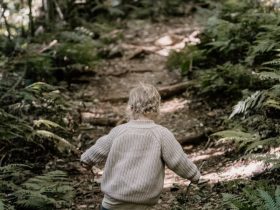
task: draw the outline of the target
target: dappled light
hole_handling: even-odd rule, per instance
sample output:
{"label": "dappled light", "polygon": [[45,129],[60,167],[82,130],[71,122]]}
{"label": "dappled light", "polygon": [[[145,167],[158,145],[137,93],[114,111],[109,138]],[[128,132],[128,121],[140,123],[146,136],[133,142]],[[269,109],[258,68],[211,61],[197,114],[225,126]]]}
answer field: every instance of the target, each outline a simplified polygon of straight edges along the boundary
{"label": "dappled light", "polygon": [[241,162],[237,162],[230,166],[225,167],[224,166],[223,171],[219,171],[218,173],[212,173],[206,174],[202,177],[210,180],[210,183],[214,183],[226,181],[229,181],[237,179],[248,179],[256,175],[260,174],[264,172],[266,168],[264,163],[260,161],[254,162],[256,161],[247,163]]}
{"label": "dappled light", "polygon": [[169,101],[163,102],[160,109],[161,113],[165,114],[166,113],[171,113],[177,111],[178,111],[183,108],[184,108],[185,104],[189,103],[188,102],[187,100],[183,99],[174,98],[174,99]]}

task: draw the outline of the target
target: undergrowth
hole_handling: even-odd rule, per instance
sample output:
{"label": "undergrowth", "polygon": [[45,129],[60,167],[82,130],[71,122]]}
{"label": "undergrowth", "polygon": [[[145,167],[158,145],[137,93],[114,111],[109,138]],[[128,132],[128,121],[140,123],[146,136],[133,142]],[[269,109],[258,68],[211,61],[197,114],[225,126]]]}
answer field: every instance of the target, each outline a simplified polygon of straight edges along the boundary
{"label": "undergrowth", "polygon": [[276,186],[276,187],[270,185],[265,187],[263,186],[258,187],[249,185],[245,187],[237,194],[223,193],[223,199],[225,208],[227,208],[237,210],[249,210],[253,209],[262,210],[278,210],[280,207],[280,186]]}
{"label": "undergrowth", "polygon": [[32,172],[33,168],[29,166],[21,164],[12,164],[0,167],[0,210],[5,209],[9,210],[16,209],[46,209],[44,210],[52,209],[56,209],[71,208],[72,202],[74,195],[74,191],[67,174],[61,171],[54,171],[48,172],[42,175],[34,176]]}

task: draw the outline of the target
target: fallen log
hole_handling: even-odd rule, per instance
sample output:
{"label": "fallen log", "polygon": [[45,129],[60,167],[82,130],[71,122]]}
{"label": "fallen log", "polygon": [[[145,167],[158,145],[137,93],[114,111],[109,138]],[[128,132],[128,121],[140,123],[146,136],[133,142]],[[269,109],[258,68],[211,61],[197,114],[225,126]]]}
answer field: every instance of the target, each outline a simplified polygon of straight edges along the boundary
{"label": "fallen log", "polygon": [[208,140],[208,136],[212,133],[212,130],[208,129],[204,131],[199,133],[192,133],[183,138],[178,140],[178,142],[183,146],[192,144],[190,145],[196,145]]}
{"label": "fallen log", "polygon": [[[166,99],[179,94],[183,92],[189,87],[195,84],[197,82],[193,81],[187,81],[185,82],[184,82],[159,88],[158,90],[162,98],[162,99]],[[121,102],[125,102],[128,100],[128,96],[126,95],[124,96],[110,97],[101,99],[101,101],[106,102],[116,103]]]}
{"label": "fallen log", "polygon": [[84,112],[82,112],[81,115],[81,121],[85,123],[88,123],[92,125],[101,126],[116,126],[118,124],[119,120],[118,118],[114,118],[106,116],[99,116],[101,117],[96,116],[96,113]]}
{"label": "fallen log", "polygon": [[106,76],[120,77],[122,76],[129,73],[140,73],[153,72],[153,70],[151,69],[134,69],[130,70],[126,70],[122,72],[114,73],[101,74],[99,75]]}
{"label": "fallen log", "polygon": [[197,82],[191,81],[188,81],[180,83],[173,85],[168,86],[160,88],[159,87],[159,92],[162,98],[162,99],[166,99],[178,94],[182,93],[189,87],[195,84]]}

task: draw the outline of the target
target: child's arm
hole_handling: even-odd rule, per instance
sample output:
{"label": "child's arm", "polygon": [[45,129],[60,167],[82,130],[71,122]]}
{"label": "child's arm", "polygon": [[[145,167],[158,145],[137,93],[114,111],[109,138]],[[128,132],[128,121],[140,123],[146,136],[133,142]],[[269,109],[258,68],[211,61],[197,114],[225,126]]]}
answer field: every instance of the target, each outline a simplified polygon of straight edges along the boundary
{"label": "child's arm", "polygon": [[98,139],[96,143],[88,149],[81,155],[81,160],[80,158],[81,163],[86,167],[84,168],[89,168],[94,164],[99,163],[105,160],[110,150],[111,144],[111,139],[110,135],[105,135]]}
{"label": "child's arm", "polygon": [[169,168],[182,177],[191,180],[192,182],[196,182],[198,181],[200,177],[200,173],[198,169],[194,163],[189,159],[183,150],[181,146],[175,138],[173,134],[167,129],[165,129],[167,130],[161,134],[163,134],[162,139],[162,157],[168,168]]}

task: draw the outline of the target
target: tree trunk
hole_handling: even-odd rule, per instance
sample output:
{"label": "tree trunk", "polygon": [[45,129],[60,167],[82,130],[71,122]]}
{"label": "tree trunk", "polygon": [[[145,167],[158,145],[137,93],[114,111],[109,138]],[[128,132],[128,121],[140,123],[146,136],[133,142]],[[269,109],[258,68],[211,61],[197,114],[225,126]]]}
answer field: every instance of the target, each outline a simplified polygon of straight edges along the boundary
{"label": "tree trunk", "polygon": [[31,37],[33,37],[35,32],[33,17],[32,10],[32,0],[28,0],[29,14],[29,30]]}
{"label": "tree trunk", "polygon": [[43,0],[43,5],[45,13],[46,23],[46,24],[49,28],[53,28],[51,27],[54,22],[55,16],[55,5],[53,1],[54,0]]}

